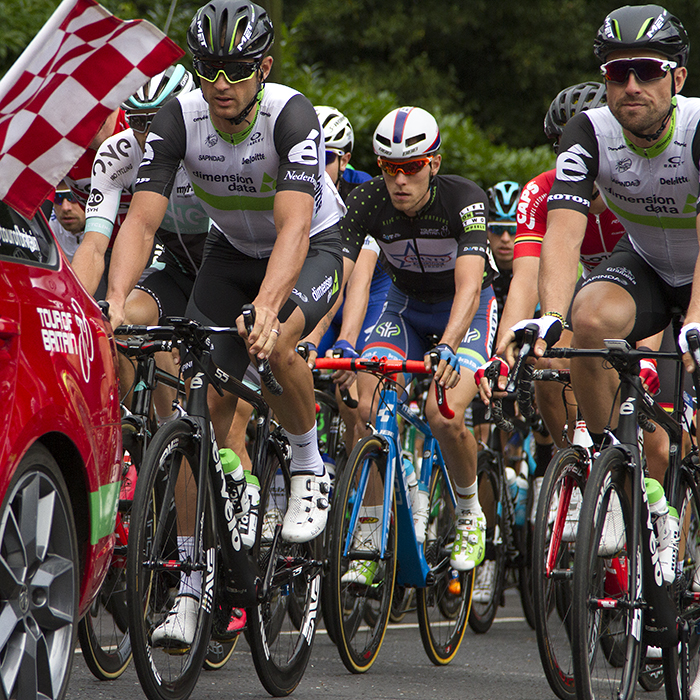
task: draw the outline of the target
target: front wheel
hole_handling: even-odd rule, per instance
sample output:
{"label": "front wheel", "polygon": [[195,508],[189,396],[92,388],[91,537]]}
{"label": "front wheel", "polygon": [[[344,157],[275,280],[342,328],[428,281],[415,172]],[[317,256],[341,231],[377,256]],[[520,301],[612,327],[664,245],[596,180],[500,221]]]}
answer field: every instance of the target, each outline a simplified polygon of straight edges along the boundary
{"label": "front wheel", "polygon": [[[331,544],[329,577],[331,609],[327,611],[332,618],[332,623],[341,660],[350,672],[363,673],[372,666],[381,647],[390,616],[396,572],[396,514],[394,501],[388,513],[388,521],[384,524],[382,506],[387,463],[384,441],[371,435],[357,444],[350,456],[337,489],[334,503],[333,524],[334,540]],[[387,531],[386,545],[382,556],[382,528],[385,524]],[[371,617],[365,614],[367,607],[375,608]]]}
{"label": "front wheel", "polygon": [[535,522],[533,552],[533,598],[538,646],[543,669],[552,690],[561,700],[575,700],[575,690],[571,641],[574,560],[577,522],[573,519],[574,508],[580,508],[587,472],[587,462],[576,449],[566,448],[558,452],[548,466],[542,484]]}
{"label": "front wheel", "polygon": [[443,470],[434,469],[430,491],[429,514],[424,549],[426,560],[434,577],[433,584],[417,589],[418,619],[423,647],[432,663],[436,665],[444,665],[452,661],[458,651],[466,629],[474,572],[458,572],[450,567],[450,558],[455,536],[455,511]]}
{"label": "front wheel", "polygon": [[315,557],[316,541],[298,544],[283,542],[280,532],[288,502],[290,478],[287,460],[282,457],[282,450],[272,442],[261,481],[260,505],[256,543],[252,551],[261,575],[268,583],[257,606],[248,610],[247,636],[258,676],[266,691],[274,696],[286,696],[294,690],[302,679],[310,657],[316,629],[322,576],[322,562]]}
{"label": "front wheel", "polygon": [[632,542],[632,513],[627,491],[630,485],[626,455],[612,446],[604,451],[594,464],[585,489],[576,543],[576,564],[574,568],[572,643],[575,682],[578,697],[606,700],[626,700],[633,697],[640,667],[643,620],[639,602],[642,598],[641,577],[634,574],[641,565],[641,541]]}
{"label": "front wheel", "polygon": [[496,455],[483,449],[478,455],[477,464],[477,474],[479,501],[487,521],[485,559],[475,571],[475,579],[468,622],[473,631],[479,634],[486,633],[492,625],[502,598],[505,583],[506,567],[506,545],[503,538],[504,528],[504,517],[501,501],[502,496],[499,484],[499,466]]}
{"label": "front wheel", "polygon": [[679,612],[681,627],[681,641],[677,648],[665,649],[663,657],[664,680],[666,687],[666,693],[668,700],[686,700],[695,681],[699,679],[700,663],[700,602],[694,599],[693,593],[700,589],[700,511],[700,491],[696,473],[684,469],[681,476],[679,493],[674,499],[674,505],[679,515],[680,532],[678,558],[677,577],[672,589]]}
{"label": "front wheel", "polygon": [[[149,446],[138,479],[133,503],[127,557],[127,598],[130,634],[135,667],[144,692],[150,700],[183,700],[191,694],[200,675],[211,635],[213,598],[215,589],[217,552],[211,489],[207,470],[200,472],[199,438],[194,427],[188,420],[177,420],[160,428]],[[197,505],[198,489],[203,489],[203,511]],[[192,536],[199,525],[199,539]]]}

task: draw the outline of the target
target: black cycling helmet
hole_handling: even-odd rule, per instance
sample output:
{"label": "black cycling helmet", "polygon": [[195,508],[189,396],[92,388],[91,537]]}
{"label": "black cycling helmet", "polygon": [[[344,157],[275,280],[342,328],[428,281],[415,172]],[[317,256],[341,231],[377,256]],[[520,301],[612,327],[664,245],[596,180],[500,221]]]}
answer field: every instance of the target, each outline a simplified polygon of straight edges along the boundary
{"label": "black cycling helmet", "polygon": [[688,35],[680,20],[659,5],[623,6],[609,14],[598,31],[594,44],[594,53],[603,64],[611,52],[623,49],[640,49],[658,52],[682,66],[687,64],[689,49],[689,40]]}
{"label": "black cycling helmet", "polygon": [[607,103],[605,86],[597,82],[585,82],[567,88],[561,91],[551,103],[544,120],[544,132],[548,139],[556,139],[561,136],[565,125],[572,117],[580,112],[602,106]]}
{"label": "black cycling helmet", "polygon": [[239,58],[260,61],[274,41],[274,30],[266,11],[259,5],[241,0],[212,0],[197,11],[190,24],[187,34],[187,45],[194,57],[204,60],[227,60]]}

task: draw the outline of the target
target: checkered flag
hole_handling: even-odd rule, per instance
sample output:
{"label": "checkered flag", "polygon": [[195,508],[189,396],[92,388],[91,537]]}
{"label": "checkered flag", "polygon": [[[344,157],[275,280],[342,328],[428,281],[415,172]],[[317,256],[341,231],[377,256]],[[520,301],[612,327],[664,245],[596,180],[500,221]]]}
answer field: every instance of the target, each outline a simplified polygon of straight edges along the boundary
{"label": "checkered flag", "polygon": [[41,204],[85,150],[109,114],[151,77],[165,69],[185,53],[154,26],[143,20],[121,21],[93,0],[64,0],[55,12],[0,82],[0,198],[26,216],[33,216]]}

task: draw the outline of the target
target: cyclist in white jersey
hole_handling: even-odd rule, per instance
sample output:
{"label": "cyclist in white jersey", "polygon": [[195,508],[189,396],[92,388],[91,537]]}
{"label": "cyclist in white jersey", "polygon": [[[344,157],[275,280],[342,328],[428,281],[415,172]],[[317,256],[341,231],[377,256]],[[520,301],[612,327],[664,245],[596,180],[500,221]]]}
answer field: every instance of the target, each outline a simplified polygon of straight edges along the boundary
{"label": "cyclist in white jersey", "polygon": [[[607,107],[584,112],[571,119],[564,129],[558,156],[556,178],[548,198],[548,221],[540,262],[539,291],[543,317],[517,323],[500,345],[506,346],[528,322],[539,326],[538,355],[559,338],[574,289],[580,248],[594,185],[628,232],[629,239],[618,243],[611,257],[594,269],[574,300],[572,309],[573,347],[598,349],[606,338],[625,338],[632,342],[654,335],[668,326],[673,306],[688,309],[686,322],[700,319],[700,293],[691,291],[698,255],[695,208],[698,195],[698,160],[700,156],[700,99],[679,96],[687,75],[688,36],[680,20],[658,5],[626,6],[611,13],[599,30],[594,46],[607,86]],[[600,443],[618,383],[617,374],[597,360],[580,360],[571,363],[573,389],[593,437]],[[512,362],[512,344],[506,353]],[[685,342],[685,326],[679,342]]]}
{"label": "cyclist in white jersey", "polygon": [[[186,37],[202,87],[164,106],[153,120],[130,211],[115,245],[107,299],[113,324],[122,321],[124,301],[146,263],[150,244],[164,212],[178,165],[182,161],[196,193],[213,222],[188,308],[188,316],[215,326],[236,325],[245,338],[241,307],[252,302],[256,309],[255,327],[247,339],[251,356],[268,359],[284,391],[280,397],[266,396],[290,440],[292,451],[291,495],[282,531],[284,539],[300,542],[315,538],[326,526],[330,480],[317,447],[312,374],[295,349],[298,339],[310,331],[328,311],[335,300],[342,278],[342,255],[337,223],[345,209],[318,159],[323,137],[319,121],[311,103],[297,91],[282,85],[264,83],[273,63],[267,52],[273,40],[273,27],[263,7],[240,0],[212,0],[196,12]],[[246,346],[236,338],[217,339],[213,346],[214,360],[228,372],[242,378],[250,359]],[[219,445],[225,444],[236,402],[216,397],[211,402],[212,417]]]}

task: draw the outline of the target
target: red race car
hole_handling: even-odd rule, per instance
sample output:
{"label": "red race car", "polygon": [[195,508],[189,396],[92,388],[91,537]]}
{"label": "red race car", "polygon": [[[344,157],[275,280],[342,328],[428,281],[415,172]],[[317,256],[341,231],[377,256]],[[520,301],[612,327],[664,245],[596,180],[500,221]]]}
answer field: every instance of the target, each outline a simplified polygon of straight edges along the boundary
{"label": "red race car", "polygon": [[24,698],[62,698],[68,683],[79,618],[88,609],[103,580],[111,559],[121,478],[121,435],[115,347],[112,331],[92,298],[84,291],[58,247],[41,213],[29,222],[0,201],[0,620],[0,672],[1,696]]}

